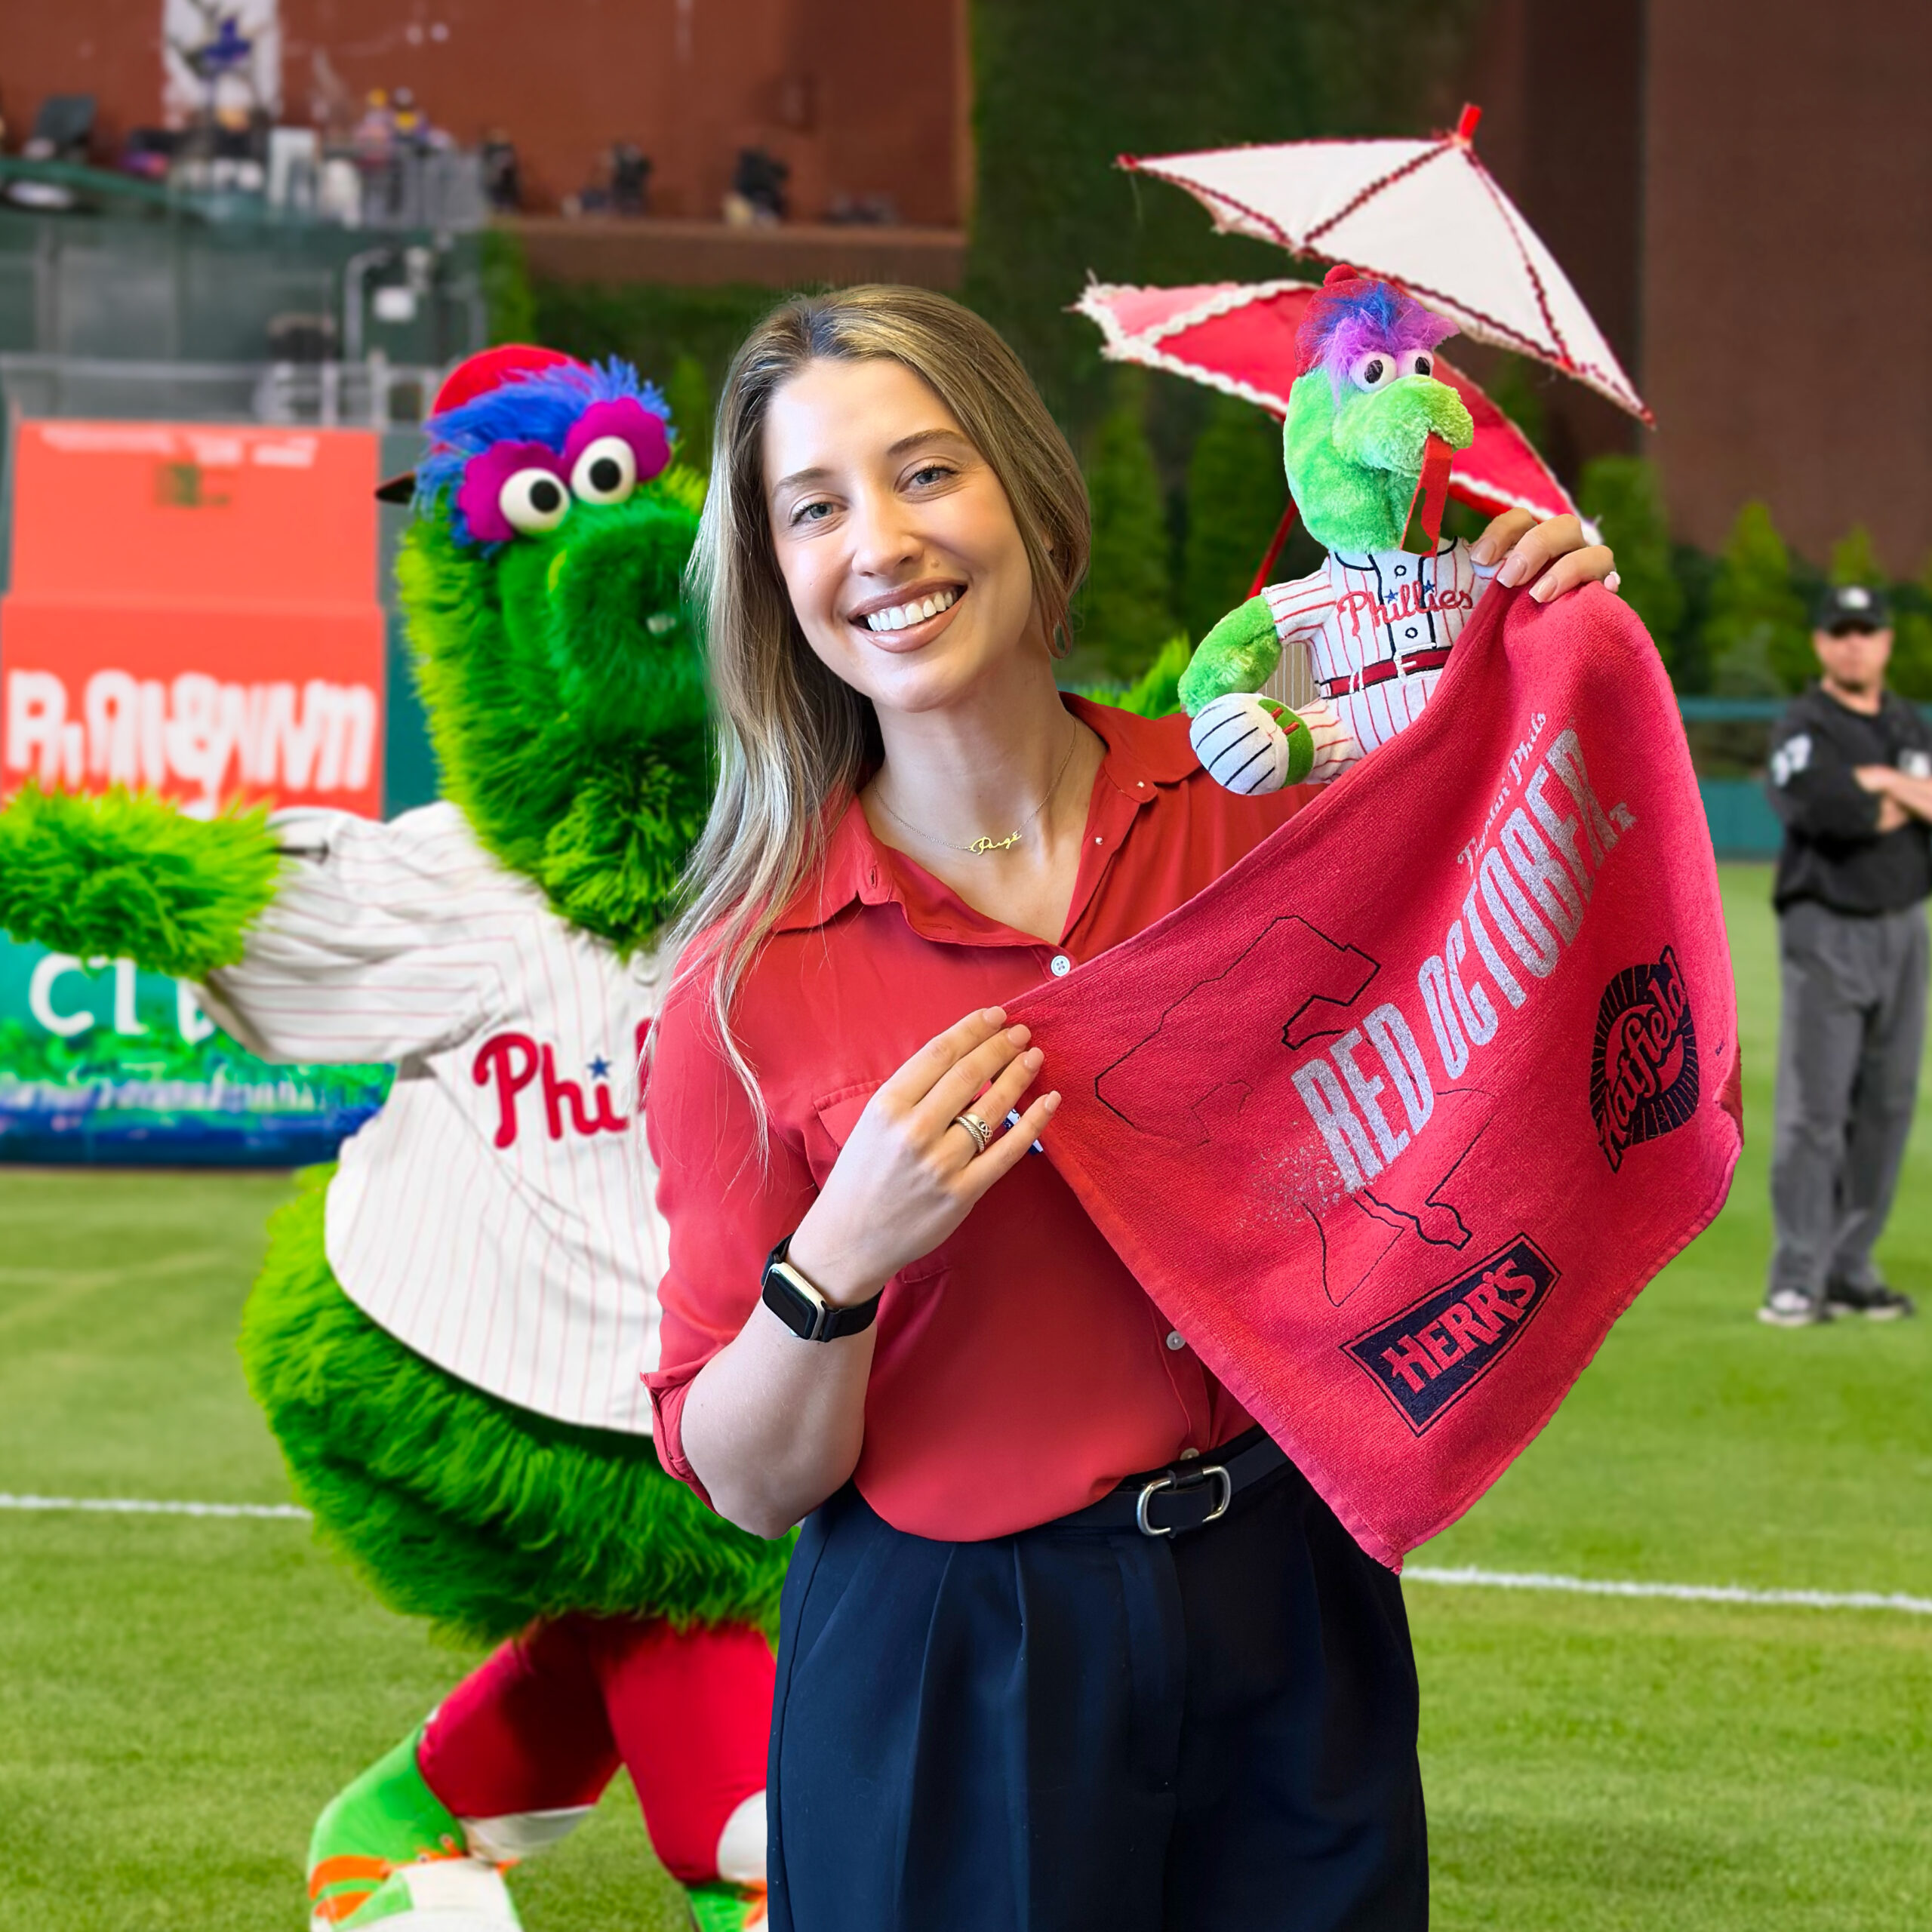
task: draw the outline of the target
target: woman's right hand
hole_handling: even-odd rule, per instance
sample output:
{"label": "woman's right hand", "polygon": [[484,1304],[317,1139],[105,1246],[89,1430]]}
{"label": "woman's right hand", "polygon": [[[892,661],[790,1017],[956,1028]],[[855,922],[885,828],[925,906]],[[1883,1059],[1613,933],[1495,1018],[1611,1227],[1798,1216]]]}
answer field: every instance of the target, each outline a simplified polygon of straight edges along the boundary
{"label": "woman's right hand", "polygon": [[[791,1239],[789,1260],[835,1306],[866,1302],[894,1275],[947,1239],[983,1195],[1026,1154],[1060,1103],[1057,1091],[1035,1099],[1015,1128],[1001,1131],[1001,1124],[1038,1075],[1044,1058],[1024,1026],[1007,1027],[1003,1011],[990,1008],[969,1015],[922,1048],[879,1087],[864,1109],[818,1197]],[[983,1155],[955,1117],[970,1111],[995,1132]]]}

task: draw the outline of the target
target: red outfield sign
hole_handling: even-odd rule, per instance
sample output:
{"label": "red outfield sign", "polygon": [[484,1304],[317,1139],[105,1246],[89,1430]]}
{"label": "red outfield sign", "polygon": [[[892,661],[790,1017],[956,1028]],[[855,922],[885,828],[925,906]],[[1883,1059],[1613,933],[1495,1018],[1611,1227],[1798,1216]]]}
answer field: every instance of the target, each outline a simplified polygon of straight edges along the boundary
{"label": "red outfield sign", "polygon": [[1672,697],[1653,646],[1625,605],[1595,587],[1546,606],[1492,589],[1461,636],[1425,714],[1204,893],[1149,931],[1016,1004],[1065,1097],[1046,1146],[1091,1215],[1174,1326],[1292,1457],[1367,1551],[1390,1565],[1466,1510],[1540,1430],[1635,1294],[1719,1209],[1741,1144],[1734,988],[1706,825]]}
{"label": "red outfield sign", "polygon": [[115,782],[158,792],[202,815],[232,798],[332,805],[376,817],[380,811],[386,630],[377,594],[378,442],[374,432],[65,421],[23,423],[14,441],[12,580],[0,613],[0,796],[33,776],[49,788],[97,790]]}

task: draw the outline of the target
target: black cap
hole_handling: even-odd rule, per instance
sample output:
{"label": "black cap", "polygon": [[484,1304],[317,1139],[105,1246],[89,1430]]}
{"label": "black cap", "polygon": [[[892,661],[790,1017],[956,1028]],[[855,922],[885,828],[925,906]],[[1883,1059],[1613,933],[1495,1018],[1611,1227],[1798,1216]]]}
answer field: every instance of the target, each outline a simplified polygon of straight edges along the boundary
{"label": "black cap", "polygon": [[1892,614],[1888,593],[1878,586],[1854,584],[1828,586],[1820,595],[1814,610],[1814,629],[1829,632],[1884,630],[1892,626]]}
{"label": "black cap", "polygon": [[416,488],[416,474],[412,471],[385,480],[379,484],[374,494],[380,502],[406,506],[413,501]]}

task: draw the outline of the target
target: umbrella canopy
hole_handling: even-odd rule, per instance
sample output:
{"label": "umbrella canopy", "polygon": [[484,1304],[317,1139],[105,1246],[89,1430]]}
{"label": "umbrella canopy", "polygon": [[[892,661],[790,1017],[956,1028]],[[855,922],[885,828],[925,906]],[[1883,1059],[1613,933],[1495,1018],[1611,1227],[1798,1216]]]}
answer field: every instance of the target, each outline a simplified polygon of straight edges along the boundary
{"label": "umbrella canopy", "polygon": [[1154,158],[1121,155],[1120,166],[1174,183],[1208,207],[1218,227],[1275,243],[1296,254],[1346,263],[1400,285],[1456,321],[1470,337],[1543,361],[1581,381],[1648,424],[1653,419],[1566,275],[1476,156],[1472,140],[1480,110],[1466,107],[1457,131],[1433,140],[1322,140],[1245,146]]}
{"label": "umbrella canopy", "polygon": [[[1091,285],[1074,307],[1100,327],[1107,358],[1165,370],[1254,403],[1280,418],[1287,413],[1289,389],[1300,369],[1297,336],[1315,287],[1303,281],[1285,280],[1253,285],[1225,284],[1168,288]],[[1435,372],[1460,395],[1475,425],[1475,441],[1452,458],[1451,495],[1487,514],[1523,507],[1541,519],[1575,512],[1575,505],[1520,431],[1472,380],[1438,356]]]}

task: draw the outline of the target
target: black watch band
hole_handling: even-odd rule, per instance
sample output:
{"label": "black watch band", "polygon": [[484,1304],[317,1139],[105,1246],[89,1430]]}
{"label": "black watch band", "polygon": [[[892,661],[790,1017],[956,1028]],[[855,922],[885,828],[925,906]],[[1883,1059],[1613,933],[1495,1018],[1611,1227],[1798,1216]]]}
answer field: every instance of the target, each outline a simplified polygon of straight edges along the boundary
{"label": "black watch band", "polygon": [[807,1341],[828,1342],[865,1331],[875,1319],[883,1291],[860,1306],[838,1309],[828,1303],[816,1287],[788,1263],[787,1256],[790,1238],[789,1235],[773,1248],[765,1264],[761,1281],[761,1300],[794,1334]]}

